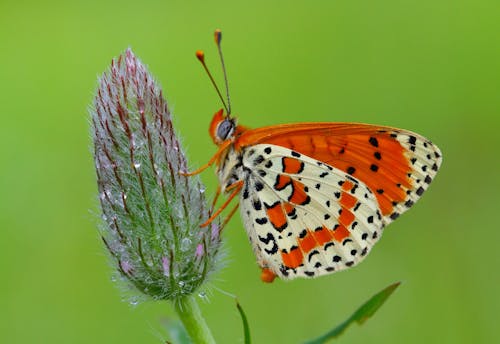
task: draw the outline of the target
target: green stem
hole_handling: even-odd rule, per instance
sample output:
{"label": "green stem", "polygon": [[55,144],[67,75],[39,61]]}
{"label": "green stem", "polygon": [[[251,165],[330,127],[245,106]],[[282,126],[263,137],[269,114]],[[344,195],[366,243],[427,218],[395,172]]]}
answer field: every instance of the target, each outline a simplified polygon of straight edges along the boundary
{"label": "green stem", "polygon": [[201,313],[200,309],[193,296],[186,296],[175,302],[175,309],[192,341],[196,344],[215,344],[215,341],[206,322]]}

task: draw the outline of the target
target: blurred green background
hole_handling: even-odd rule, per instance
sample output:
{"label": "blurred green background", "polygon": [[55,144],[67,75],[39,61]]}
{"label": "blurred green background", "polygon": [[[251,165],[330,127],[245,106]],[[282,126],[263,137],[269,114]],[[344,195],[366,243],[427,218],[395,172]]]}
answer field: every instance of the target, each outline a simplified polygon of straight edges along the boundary
{"label": "blurred green background", "polygon": [[[342,320],[371,295],[396,280],[404,283],[373,318],[360,328],[352,326],[339,342],[349,343],[492,343],[498,336],[500,261],[497,245],[500,239],[499,210],[500,38],[499,4],[497,0],[280,1],[220,2],[168,1],[26,1],[0,0],[0,343],[161,343],[166,337],[162,322],[173,313],[169,304],[150,302],[134,307],[122,301],[120,291],[110,279],[110,269],[96,230],[98,208],[87,112],[99,76],[114,57],[130,46],[162,84],[194,167],[206,162],[215,151],[207,133],[208,121],[221,104],[194,56],[195,49],[205,49],[208,61],[220,81],[220,72],[211,32],[222,27],[234,111],[241,123],[253,127],[296,121],[352,121],[383,124],[409,129],[425,135],[439,145],[444,155],[443,168],[423,200],[389,228],[366,262],[349,271],[317,279],[263,284],[239,217],[235,216],[225,232],[229,263],[213,283],[208,301],[200,299],[204,313],[219,343],[238,343],[242,341],[241,323],[229,293],[237,295],[249,318],[255,343],[297,343],[322,333]],[[216,178],[210,170],[202,176],[210,191],[215,190]]]}

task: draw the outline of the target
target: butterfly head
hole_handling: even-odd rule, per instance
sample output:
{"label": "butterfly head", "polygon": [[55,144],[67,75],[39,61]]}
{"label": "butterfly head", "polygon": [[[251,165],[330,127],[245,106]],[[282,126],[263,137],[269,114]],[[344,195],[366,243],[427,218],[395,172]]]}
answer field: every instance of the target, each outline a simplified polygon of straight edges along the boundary
{"label": "butterfly head", "polygon": [[237,127],[236,120],[233,116],[233,118],[228,115],[225,115],[223,109],[221,109],[215,113],[213,117],[209,128],[209,132],[215,144],[219,145],[223,142],[234,137],[235,131]]}

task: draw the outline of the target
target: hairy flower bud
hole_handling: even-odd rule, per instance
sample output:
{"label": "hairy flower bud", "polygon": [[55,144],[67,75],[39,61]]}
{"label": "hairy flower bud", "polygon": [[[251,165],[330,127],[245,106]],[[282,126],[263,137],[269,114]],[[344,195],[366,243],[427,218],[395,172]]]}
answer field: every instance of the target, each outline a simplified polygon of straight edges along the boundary
{"label": "hairy flower bud", "polygon": [[205,189],[197,177],[185,177],[178,173],[187,170],[187,161],[173,129],[170,112],[161,90],[143,64],[142,65],[129,48],[124,54],[113,60],[109,69],[100,79],[91,113],[94,147],[94,156],[103,222],[101,236],[115,263],[120,276],[136,289],[153,298],[174,300],[194,292],[215,269],[219,260],[220,232],[218,219],[206,228],[200,228],[200,224],[210,216],[204,195]]}

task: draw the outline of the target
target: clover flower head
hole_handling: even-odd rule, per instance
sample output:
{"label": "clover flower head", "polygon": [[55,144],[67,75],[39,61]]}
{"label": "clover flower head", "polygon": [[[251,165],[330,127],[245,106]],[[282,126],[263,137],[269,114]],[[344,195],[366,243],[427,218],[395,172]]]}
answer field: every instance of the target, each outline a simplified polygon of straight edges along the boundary
{"label": "clover flower head", "polygon": [[118,275],[135,289],[152,298],[174,300],[192,293],[200,287],[219,266],[221,245],[219,219],[214,220],[210,226],[201,229],[200,224],[209,217],[209,208],[206,203],[204,192],[205,188],[197,177],[186,177],[179,173],[187,170],[188,162],[173,128],[171,114],[161,89],[146,68],[129,48],[125,53],[113,60],[110,67],[100,78],[93,105],[90,111],[94,148],[94,157],[102,216],[101,237],[114,263]]}

